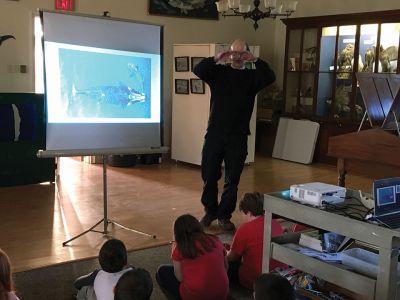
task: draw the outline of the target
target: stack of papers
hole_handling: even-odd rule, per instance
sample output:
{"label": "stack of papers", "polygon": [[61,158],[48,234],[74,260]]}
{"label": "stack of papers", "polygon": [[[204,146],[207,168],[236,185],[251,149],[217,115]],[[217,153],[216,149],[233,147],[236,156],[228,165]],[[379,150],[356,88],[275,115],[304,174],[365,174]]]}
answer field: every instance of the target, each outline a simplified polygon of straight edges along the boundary
{"label": "stack of papers", "polygon": [[301,246],[296,244],[285,244],[286,247],[296,251],[304,255],[308,256],[322,260],[326,262],[341,262],[341,257],[340,253],[328,253],[322,252],[307,248]]}
{"label": "stack of papers", "polygon": [[313,249],[317,251],[323,251],[323,243],[320,239],[318,232],[312,232],[308,233],[301,233],[299,243],[299,245]]}

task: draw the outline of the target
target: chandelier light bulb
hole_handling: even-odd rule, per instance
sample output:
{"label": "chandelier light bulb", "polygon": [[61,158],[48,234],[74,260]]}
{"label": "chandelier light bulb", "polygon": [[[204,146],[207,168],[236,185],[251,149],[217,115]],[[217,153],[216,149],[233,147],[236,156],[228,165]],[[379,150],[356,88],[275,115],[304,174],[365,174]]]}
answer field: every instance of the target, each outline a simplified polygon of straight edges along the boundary
{"label": "chandelier light bulb", "polygon": [[288,5],[287,3],[286,12],[288,13],[292,13],[296,11],[296,9],[298,1],[289,1]]}
{"label": "chandelier light bulb", "polygon": [[276,0],[264,0],[264,4],[265,8],[269,9],[273,10],[272,9],[276,8]]}
{"label": "chandelier light bulb", "polygon": [[280,4],[280,5],[272,10],[271,9],[271,14],[275,14],[275,15],[283,13],[282,12],[283,4]]}
{"label": "chandelier light bulb", "polygon": [[228,0],[228,4],[229,8],[234,9],[240,8],[239,7],[239,2],[241,1],[237,0]]}
{"label": "chandelier light bulb", "polygon": [[239,12],[242,13],[246,13],[250,12],[251,8],[251,5],[249,4],[239,4]]}
{"label": "chandelier light bulb", "polygon": [[228,6],[228,2],[225,0],[219,0],[221,1],[215,2],[217,9],[217,11],[221,13],[224,12],[228,11],[229,7]]}

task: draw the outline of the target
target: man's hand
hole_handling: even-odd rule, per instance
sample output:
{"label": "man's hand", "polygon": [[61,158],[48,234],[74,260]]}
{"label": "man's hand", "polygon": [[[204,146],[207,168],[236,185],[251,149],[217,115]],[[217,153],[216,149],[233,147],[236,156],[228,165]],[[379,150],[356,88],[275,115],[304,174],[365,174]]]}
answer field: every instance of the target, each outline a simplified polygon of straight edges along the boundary
{"label": "man's hand", "polygon": [[240,57],[242,61],[251,62],[253,62],[257,60],[256,56],[255,58],[254,56],[251,52],[245,51],[247,52],[242,52]]}
{"label": "man's hand", "polygon": [[254,62],[258,59],[250,52],[246,51],[242,52],[230,51],[225,51],[227,52],[222,52],[217,54],[214,58],[215,62],[226,63],[233,60],[240,60],[244,62]]}
{"label": "man's hand", "polygon": [[230,59],[230,51],[224,51],[226,52],[221,52],[216,55],[215,56],[214,58],[215,62],[219,62],[224,63],[228,62]]}
{"label": "man's hand", "polygon": [[231,245],[228,243],[223,243],[223,245],[226,251],[229,251],[231,249]]}

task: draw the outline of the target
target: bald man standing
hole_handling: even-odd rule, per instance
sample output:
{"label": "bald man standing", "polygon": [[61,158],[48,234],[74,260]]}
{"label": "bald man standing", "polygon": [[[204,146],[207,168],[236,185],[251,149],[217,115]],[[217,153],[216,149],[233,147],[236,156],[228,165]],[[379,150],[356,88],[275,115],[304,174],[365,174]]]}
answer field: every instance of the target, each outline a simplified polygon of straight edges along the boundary
{"label": "bald man standing", "polygon": [[[237,38],[232,44],[229,51],[220,53],[213,57],[203,59],[194,69],[194,73],[209,85],[211,92],[209,120],[202,151],[202,178],[204,183],[201,201],[205,209],[205,215],[200,221],[204,227],[209,227],[214,220],[218,219],[219,226],[226,231],[234,230],[235,226],[230,220],[236,206],[238,185],[247,155],[247,138],[250,133],[249,126],[256,94],[262,89],[275,81],[275,75],[266,62],[254,56],[249,50],[246,42]],[[221,166],[224,161],[225,171],[224,189],[218,204],[218,181],[222,175]],[[254,62],[256,69],[245,69],[245,62]]]}

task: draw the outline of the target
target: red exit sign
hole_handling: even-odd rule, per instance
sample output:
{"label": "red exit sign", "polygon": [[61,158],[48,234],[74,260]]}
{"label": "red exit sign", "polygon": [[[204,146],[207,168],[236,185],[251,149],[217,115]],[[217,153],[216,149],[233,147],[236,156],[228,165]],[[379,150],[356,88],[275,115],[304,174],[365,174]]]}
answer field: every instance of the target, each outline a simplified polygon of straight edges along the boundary
{"label": "red exit sign", "polygon": [[55,0],[55,9],[61,10],[72,11],[74,10],[73,1],[74,0]]}

